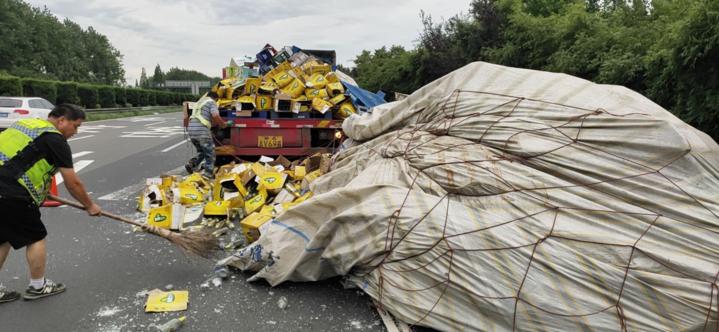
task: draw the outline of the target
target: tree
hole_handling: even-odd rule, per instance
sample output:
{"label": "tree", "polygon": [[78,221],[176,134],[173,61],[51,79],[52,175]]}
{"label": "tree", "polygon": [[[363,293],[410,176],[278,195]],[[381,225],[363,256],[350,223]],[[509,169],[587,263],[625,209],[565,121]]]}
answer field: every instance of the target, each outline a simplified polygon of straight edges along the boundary
{"label": "tree", "polygon": [[150,83],[147,76],[146,71],[144,67],[142,67],[140,79],[140,87],[146,89],[150,87]]}
{"label": "tree", "polygon": [[165,80],[165,76],[161,69],[159,64],[157,64],[154,70],[154,74],[153,75],[150,79],[152,88],[153,87],[162,87],[164,84]]}
{"label": "tree", "polygon": [[91,27],[85,30],[75,23],[67,19],[61,22],[46,8],[35,8],[20,0],[0,0],[0,69],[17,76],[108,84],[123,84],[124,71],[121,63],[122,55],[109,42],[105,36],[100,34]]}

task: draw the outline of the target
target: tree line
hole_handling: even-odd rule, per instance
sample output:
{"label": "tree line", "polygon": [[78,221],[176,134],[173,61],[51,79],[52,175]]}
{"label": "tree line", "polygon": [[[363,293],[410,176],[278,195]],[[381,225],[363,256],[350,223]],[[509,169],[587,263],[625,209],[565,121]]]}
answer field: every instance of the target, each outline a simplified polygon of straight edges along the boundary
{"label": "tree line", "polygon": [[45,8],[35,8],[21,0],[0,0],[0,74],[7,74],[16,76],[55,80],[116,85],[124,83],[124,70],[121,63],[122,56],[119,51],[112,46],[106,36],[99,33],[91,27],[84,29],[77,24],[67,19],[60,21]]}
{"label": "tree line", "polygon": [[351,73],[362,87],[369,89],[410,93],[428,83],[470,62],[485,61],[510,66],[566,73],[599,83],[623,85],[643,94],[672,112],[683,120],[719,139],[719,1],[713,0],[472,0],[468,11],[441,22],[435,22],[431,16],[420,14],[423,27],[416,48],[408,50],[400,46],[385,47],[372,51],[364,51],[356,57]]}

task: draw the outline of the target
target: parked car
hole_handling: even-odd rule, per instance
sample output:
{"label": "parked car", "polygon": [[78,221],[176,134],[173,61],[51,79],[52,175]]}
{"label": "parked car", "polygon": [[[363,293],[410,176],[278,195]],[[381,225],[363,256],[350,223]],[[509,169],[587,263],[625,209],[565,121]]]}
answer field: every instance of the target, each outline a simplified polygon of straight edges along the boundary
{"label": "parked car", "polygon": [[42,98],[32,97],[0,97],[0,130],[3,130],[9,127],[16,121],[25,118],[37,118],[46,119],[49,113],[55,105]]}

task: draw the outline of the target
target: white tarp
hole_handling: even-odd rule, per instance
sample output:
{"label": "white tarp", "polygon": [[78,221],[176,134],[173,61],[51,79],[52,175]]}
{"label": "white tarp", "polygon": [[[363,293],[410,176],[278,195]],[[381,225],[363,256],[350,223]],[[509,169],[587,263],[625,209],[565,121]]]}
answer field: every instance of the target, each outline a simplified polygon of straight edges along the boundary
{"label": "white tarp", "polygon": [[639,94],[622,87],[601,85],[567,75],[472,63],[424,87],[401,101],[376,107],[372,114],[350,117],[344,124],[345,133],[358,144],[337,155],[331,172],[313,183],[314,197],[273,220],[257,242],[227,259],[240,268],[257,272],[252,279],[264,278],[273,286],[285,281],[309,281],[344,275],[402,321],[443,330],[619,330],[642,331],[716,329],[719,264],[719,211],[718,146],[714,141]]}

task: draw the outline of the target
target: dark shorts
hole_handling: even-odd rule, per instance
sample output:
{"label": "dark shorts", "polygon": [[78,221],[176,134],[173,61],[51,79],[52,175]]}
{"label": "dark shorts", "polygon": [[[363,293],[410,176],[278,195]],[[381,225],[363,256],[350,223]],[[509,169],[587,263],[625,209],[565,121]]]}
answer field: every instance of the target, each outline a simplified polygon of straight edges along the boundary
{"label": "dark shorts", "polygon": [[46,228],[41,220],[41,214],[39,208],[31,201],[13,198],[0,197],[0,244],[7,242],[16,250],[44,239],[47,234]]}

